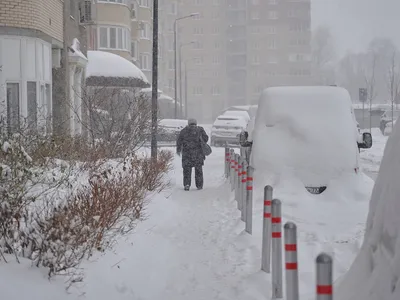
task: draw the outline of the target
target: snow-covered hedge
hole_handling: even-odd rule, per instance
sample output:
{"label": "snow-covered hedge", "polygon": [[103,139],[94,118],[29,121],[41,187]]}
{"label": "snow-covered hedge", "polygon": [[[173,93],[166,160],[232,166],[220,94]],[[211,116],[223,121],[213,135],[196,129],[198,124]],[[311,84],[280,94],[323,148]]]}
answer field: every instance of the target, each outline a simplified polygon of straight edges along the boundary
{"label": "snow-covered hedge", "polygon": [[[105,251],[111,248],[117,238],[130,232],[140,218],[150,193],[160,191],[167,186],[163,176],[169,169],[172,156],[169,152],[160,152],[156,164],[145,156],[133,155],[114,161],[104,161],[89,165],[82,162],[59,160],[54,157],[35,161],[23,147],[28,142],[20,135],[12,138],[0,138],[0,253],[3,261],[7,260],[3,254],[13,254],[17,260],[19,256],[31,259],[36,266],[49,268],[49,276],[57,274],[74,274],[83,259],[90,257],[94,251]],[[30,150],[37,156],[40,148],[31,146]]]}

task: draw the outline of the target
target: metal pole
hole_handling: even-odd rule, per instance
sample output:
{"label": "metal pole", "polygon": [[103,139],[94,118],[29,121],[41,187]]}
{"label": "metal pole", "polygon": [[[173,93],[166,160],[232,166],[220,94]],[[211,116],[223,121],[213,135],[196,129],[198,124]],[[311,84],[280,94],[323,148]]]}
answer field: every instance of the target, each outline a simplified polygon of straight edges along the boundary
{"label": "metal pole", "polygon": [[153,42],[152,49],[153,53],[152,60],[152,119],[151,142],[151,157],[153,161],[157,161],[157,140],[158,108],[158,0],[153,0]]}
{"label": "metal pole", "polygon": [[234,181],[234,190],[235,200],[237,200],[237,193],[238,185],[237,187],[238,181],[238,171],[239,159],[239,155],[237,154],[235,154],[235,167],[234,172],[235,170]]}
{"label": "metal pole", "polygon": [[261,270],[270,273],[271,249],[271,207],[273,195],[273,188],[267,185],[264,189],[264,202],[263,221],[263,225],[262,248],[262,259]]}
{"label": "metal pole", "polygon": [[372,99],[370,99],[369,104],[369,131],[371,134],[372,130]]}
{"label": "metal pole", "polygon": [[183,102],[182,81],[182,46],[184,45],[180,45],[179,50],[179,60],[178,58],[179,66],[179,86],[180,104],[180,118],[183,119]]}
{"label": "metal pole", "polygon": [[283,275],[282,268],[282,235],[281,212],[281,201],[275,198],[272,202],[272,216],[271,220],[272,226],[272,262],[272,299],[281,299],[283,296],[283,287],[282,279]]}
{"label": "metal pole", "polygon": [[240,187],[242,183],[242,158],[239,154],[237,160],[237,162],[238,162],[236,170],[236,181],[235,198],[238,203],[240,200]]}
{"label": "metal pole", "polygon": [[297,243],[297,228],[295,224],[291,222],[289,222],[284,225],[285,252],[285,265],[286,273],[285,271],[286,287],[286,300],[299,300],[299,293],[298,270]]}
{"label": "metal pole", "polygon": [[246,160],[243,160],[242,169],[242,181],[241,196],[241,200],[238,204],[238,208],[240,209],[241,213],[241,220],[244,221],[245,219],[244,211],[246,198],[247,196],[247,170],[248,166]]}
{"label": "metal pole", "polygon": [[229,149],[226,145],[225,150],[225,159],[224,170],[225,178],[228,178],[229,176],[229,171],[230,155]]}
{"label": "metal pole", "polygon": [[362,118],[363,122],[362,129],[365,129],[365,101],[363,101],[362,104]]}
{"label": "metal pole", "polygon": [[177,18],[174,22],[174,81],[175,89],[174,94],[175,100],[174,105],[175,103],[174,110],[174,116],[176,120],[177,118],[177,107],[178,95],[177,68]]}
{"label": "metal pole", "polygon": [[253,174],[254,170],[251,166],[247,166],[247,185],[246,190],[247,190],[245,202],[244,206],[246,207],[245,212],[246,215],[245,220],[246,224],[245,229],[247,233],[252,234],[252,224],[253,204]]}
{"label": "metal pole", "polygon": [[187,68],[187,63],[184,63],[185,75],[185,118],[188,119],[188,85]]}
{"label": "metal pole", "polygon": [[332,268],[332,257],[325,253],[321,253],[316,260],[316,279],[317,283],[316,290],[317,295],[316,296],[316,300],[333,300],[333,289],[332,285],[333,281]]}
{"label": "metal pole", "polygon": [[230,149],[230,179],[231,187],[231,191],[233,191],[233,187],[234,173],[234,160],[235,156],[234,151],[233,149]]}

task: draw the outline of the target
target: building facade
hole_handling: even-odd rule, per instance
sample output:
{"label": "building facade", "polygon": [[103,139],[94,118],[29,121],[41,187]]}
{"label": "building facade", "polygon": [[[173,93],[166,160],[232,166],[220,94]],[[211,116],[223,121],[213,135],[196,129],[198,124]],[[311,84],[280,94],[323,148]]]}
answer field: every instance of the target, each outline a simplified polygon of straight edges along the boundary
{"label": "building facade", "polygon": [[[178,83],[182,83],[183,88],[178,84],[178,99],[188,100],[188,115],[205,122],[213,121],[225,106],[251,104],[257,102],[261,91],[269,86],[292,85],[311,85],[311,30],[310,0],[162,0],[160,4],[160,22],[163,34],[163,61],[160,70],[161,89],[171,95],[175,95],[174,84],[174,41],[173,32],[175,20],[193,14],[195,17],[179,20],[177,29],[178,70],[181,70],[182,78],[178,77]],[[179,58],[184,62],[179,66]],[[184,78],[187,77],[187,85]]]}

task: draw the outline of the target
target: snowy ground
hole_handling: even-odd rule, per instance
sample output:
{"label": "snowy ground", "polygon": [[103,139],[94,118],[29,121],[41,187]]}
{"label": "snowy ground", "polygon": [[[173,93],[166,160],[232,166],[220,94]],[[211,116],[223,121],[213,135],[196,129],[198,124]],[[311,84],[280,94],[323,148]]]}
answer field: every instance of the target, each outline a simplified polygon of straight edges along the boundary
{"label": "snowy ground", "polygon": [[[20,265],[11,262],[0,267],[0,287],[3,299],[78,299],[78,294],[89,300],[108,300],[112,299],[147,300],[169,299],[180,300],[201,300],[205,299],[228,300],[253,300],[270,299],[270,276],[260,271],[260,255],[261,241],[259,237],[259,222],[253,223],[256,228],[253,236],[244,233],[244,225],[234,202],[231,197],[228,185],[224,184],[223,171],[224,148],[214,148],[211,156],[207,158],[205,169],[205,189],[201,191],[194,190],[187,192],[182,191],[182,175],[179,157],[174,161],[175,169],[170,173],[172,186],[170,190],[155,197],[149,205],[147,211],[147,219],[139,224],[134,234],[117,245],[115,252],[102,256],[96,262],[85,263],[86,278],[85,285],[71,290],[72,295],[67,295],[63,287],[63,277],[49,283],[44,272],[39,272],[25,261]],[[304,236],[310,244],[315,244],[315,253],[328,247],[343,261],[336,267],[336,277],[345,272],[356,253],[363,231],[361,226],[360,231],[349,237],[347,241],[339,242],[335,245],[317,245],[312,236]],[[374,135],[374,148],[362,152],[362,161],[364,169],[373,177],[378,169],[386,137]],[[299,261],[302,270],[301,291],[305,299],[313,298],[314,267],[310,261]],[[24,277],[24,289],[14,288],[12,282],[20,282]],[[346,245],[349,240],[358,241],[352,245]]]}

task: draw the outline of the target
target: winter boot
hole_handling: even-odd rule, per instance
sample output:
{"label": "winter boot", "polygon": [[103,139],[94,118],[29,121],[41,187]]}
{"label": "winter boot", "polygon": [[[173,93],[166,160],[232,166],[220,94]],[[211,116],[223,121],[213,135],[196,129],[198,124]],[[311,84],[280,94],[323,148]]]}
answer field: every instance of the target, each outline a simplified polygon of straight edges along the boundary
{"label": "winter boot", "polygon": [[190,188],[189,185],[186,185],[184,188],[185,191],[189,191]]}

